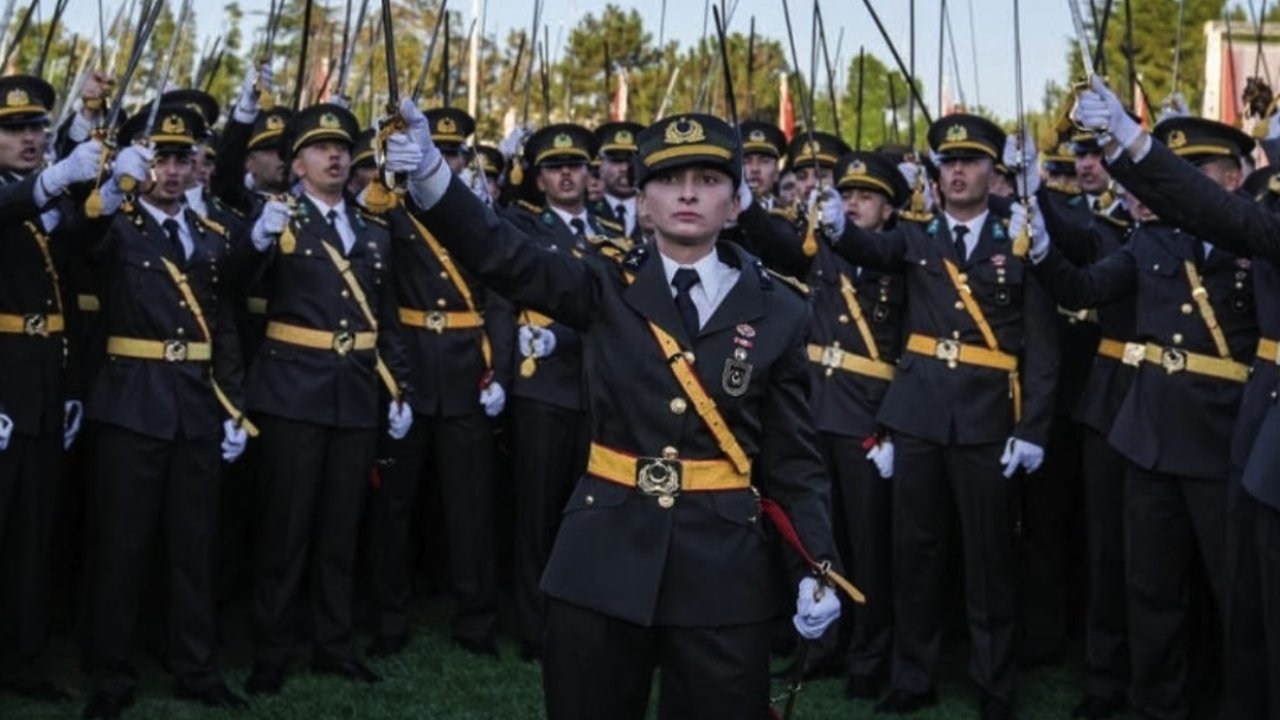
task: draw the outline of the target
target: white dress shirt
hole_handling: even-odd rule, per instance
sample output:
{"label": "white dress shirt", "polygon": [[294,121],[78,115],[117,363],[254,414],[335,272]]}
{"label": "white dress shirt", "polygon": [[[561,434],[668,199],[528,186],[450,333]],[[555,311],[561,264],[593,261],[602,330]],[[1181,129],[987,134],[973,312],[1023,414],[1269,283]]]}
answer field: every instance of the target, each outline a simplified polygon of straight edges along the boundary
{"label": "white dress shirt", "polygon": [[577,219],[582,222],[584,235],[591,235],[591,226],[588,220],[587,212],[584,210],[575,215],[563,209],[553,205],[549,205],[550,209],[561,219],[570,230],[574,230],[572,220]]}
{"label": "white dress shirt", "polygon": [[957,226],[966,226],[969,232],[964,236],[965,256],[960,260],[967,260],[972,254],[989,214],[989,210],[985,210],[979,215],[967,221],[960,221],[948,214],[943,213],[952,235],[953,242],[956,234],[955,230]]}
{"label": "white dress shirt", "polygon": [[356,241],[355,234],[347,217],[345,206],[345,201],[340,200],[337,205],[331,206],[307,192],[306,197],[315,205],[319,212],[322,221],[328,222],[328,216],[331,211],[335,212],[334,225],[343,243],[343,255],[349,255]]}
{"label": "white dress shirt", "polygon": [[202,217],[208,218],[209,214],[208,207],[203,196],[204,187],[201,185],[197,185],[186,190],[184,194],[187,206]]}
{"label": "white dress shirt", "polygon": [[636,200],[635,196],[627,198],[619,198],[606,193],[605,200],[610,209],[617,215],[619,206],[624,207],[623,215],[625,235],[630,236],[635,227],[636,219]]}
{"label": "white dress shirt", "polygon": [[686,267],[694,269],[699,274],[699,283],[690,289],[690,296],[698,313],[700,329],[706,323],[738,280],[741,273],[738,269],[721,261],[718,254],[713,248],[706,256],[691,265],[682,265],[660,253],[666,278],[673,297],[678,293],[672,281],[677,270]]}
{"label": "white dress shirt", "polygon": [[185,259],[191,257],[194,247],[191,231],[186,221],[185,215],[180,210],[177,215],[171,216],[148,202],[144,198],[139,198],[139,205],[145,209],[157,223],[163,227],[164,221],[171,220],[177,222],[179,239],[183,249]]}

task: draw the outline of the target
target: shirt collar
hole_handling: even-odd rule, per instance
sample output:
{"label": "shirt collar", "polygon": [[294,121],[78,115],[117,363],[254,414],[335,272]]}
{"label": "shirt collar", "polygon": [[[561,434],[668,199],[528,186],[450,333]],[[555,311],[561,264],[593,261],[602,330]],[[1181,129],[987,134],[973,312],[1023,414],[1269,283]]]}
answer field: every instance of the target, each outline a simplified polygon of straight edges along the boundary
{"label": "shirt collar", "polygon": [[980,214],[966,221],[961,221],[956,219],[948,213],[944,213],[948,224],[948,228],[954,232],[954,228],[958,225],[964,225],[970,229],[969,237],[976,239],[981,232],[991,210],[987,209]]}
{"label": "shirt collar", "polygon": [[341,199],[336,205],[330,205],[311,194],[304,191],[305,196],[316,206],[320,213],[321,217],[327,219],[328,214],[331,210],[335,212],[339,220],[346,218],[345,205],[345,200]]}
{"label": "shirt collar", "polygon": [[624,198],[617,197],[606,193],[605,198],[606,202],[611,209],[616,208],[619,204],[626,206],[630,210],[634,208],[635,200],[636,202],[635,196]]}
{"label": "shirt collar", "polygon": [[163,225],[166,220],[173,220],[178,223],[180,230],[185,230],[187,225],[184,214],[180,208],[176,215],[169,215],[160,209],[150,203],[143,198],[139,198],[139,205],[144,208],[157,224]]}
{"label": "shirt collar", "polygon": [[691,265],[682,265],[660,253],[667,282],[671,284],[677,270],[686,267],[694,269],[699,274],[699,282],[709,297],[717,297],[722,283],[729,271],[733,269],[720,260],[718,253],[714,247],[709,253]]}
{"label": "shirt collar", "polygon": [[579,214],[572,214],[562,208],[552,205],[548,206],[559,216],[566,225],[572,228],[571,220],[576,219],[580,219],[584,224],[584,232],[589,232],[591,227],[588,219],[588,215],[584,208]]}

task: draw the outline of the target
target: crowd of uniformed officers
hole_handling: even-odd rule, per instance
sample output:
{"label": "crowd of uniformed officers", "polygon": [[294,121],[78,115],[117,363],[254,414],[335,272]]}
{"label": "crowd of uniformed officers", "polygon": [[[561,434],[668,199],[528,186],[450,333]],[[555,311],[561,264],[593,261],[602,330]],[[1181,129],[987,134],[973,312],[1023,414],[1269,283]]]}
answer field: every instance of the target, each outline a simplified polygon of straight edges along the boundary
{"label": "crowd of uniformed officers", "polygon": [[[0,77],[0,690],[51,703],[72,699],[44,656],[55,624],[76,637],[90,681],[83,718],[117,719],[134,701],[140,645],[160,654],[178,697],[216,708],[249,708],[248,697],[279,694],[299,655],[316,671],[367,684],[381,677],[364,659],[395,656],[413,641],[415,596],[445,588],[452,601],[451,640],[467,652],[497,659],[500,608],[522,659],[542,662],[551,718],[642,717],[654,667],[662,669],[660,717],[751,717],[768,705],[768,652],[803,646],[784,678],[839,674],[847,695],[885,714],[910,714],[936,703],[941,661],[951,637],[964,636],[981,719],[1013,718],[1018,669],[1084,659],[1083,696],[1066,717],[1280,719],[1280,164],[1280,119],[1264,120],[1253,135],[1212,120],[1171,113],[1147,131],[1100,80],[1080,91],[1056,141],[1041,147],[974,114],[940,116],[928,129],[927,146],[855,150],[833,134],[685,114],[656,121],[516,128],[497,146],[472,141],[476,121],[458,108],[401,109],[401,124],[363,128],[341,99],[294,110],[268,103],[269,71],[252,70],[228,107],[197,89],[166,91],[108,128],[110,77],[90,76],[64,123],[51,128],[54,89],[37,76]],[[227,682],[216,657],[227,610],[238,598],[252,615],[253,665],[243,684]],[[769,502],[790,516],[811,565],[786,548],[784,526],[765,522]],[[708,237],[682,240],[677,228],[720,217],[717,202],[733,209]],[[826,570],[847,576],[866,599],[836,603]],[[796,616],[780,624],[783,602],[799,579]],[[669,212],[657,188],[685,204]]]}

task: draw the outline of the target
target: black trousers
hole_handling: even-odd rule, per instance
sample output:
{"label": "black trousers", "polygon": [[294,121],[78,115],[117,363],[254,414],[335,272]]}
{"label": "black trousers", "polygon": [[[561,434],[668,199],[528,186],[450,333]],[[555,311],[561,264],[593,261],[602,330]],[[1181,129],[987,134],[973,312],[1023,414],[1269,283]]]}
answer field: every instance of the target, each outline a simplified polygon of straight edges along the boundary
{"label": "black trousers", "polygon": [[1222,612],[1228,483],[1158,474],[1130,466],[1125,477],[1125,502],[1127,588],[1132,680],[1129,700],[1136,716],[1156,720],[1181,720],[1189,716],[1188,671],[1192,584],[1199,570],[1207,580],[1215,611]]}
{"label": "black trousers", "polygon": [[[842,597],[842,624],[848,628],[848,671],[850,675],[872,677],[888,670],[893,627],[892,558],[892,480],[881,477],[857,438],[829,433],[820,433],[820,445],[832,484],[833,523],[844,567],[851,580],[868,597],[865,605],[857,605]],[[823,644],[832,642],[837,633],[829,632],[822,637]]]}
{"label": "black trousers", "polygon": [[544,632],[545,600],[539,586],[558,529],[563,508],[577,481],[585,471],[590,440],[584,414],[534,400],[516,397],[511,406],[514,441],[513,486],[515,497],[513,570],[515,603],[519,640],[527,645],[540,646]]}
{"label": "black trousers", "polygon": [[56,492],[63,437],[56,433],[30,436],[13,433],[7,449],[0,453],[0,679],[17,681],[30,679],[39,674],[37,662],[47,643],[49,628],[49,582],[51,562],[51,535],[56,509]]}
{"label": "black trousers", "polygon": [[310,580],[309,597],[313,645],[316,658],[340,663],[354,655],[351,638],[353,578],[359,524],[375,448],[376,430],[332,428],[265,415],[258,420],[261,448],[260,511],[254,603],[254,615],[257,637],[256,662],[283,667],[289,658],[292,632],[290,606],[305,573]]}
{"label": "black trousers", "polygon": [[1129,684],[1129,658],[1125,574],[1124,529],[1124,496],[1126,461],[1099,432],[1085,428],[1083,442],[1084,515],[1087,559],[1087,598],[1085,631],[1086,691],[1092,697],[1115,699],[1125,697]]}
{"label": "black trousers", "polygon": [[948,550],[953,539],[953,505],[958,519],[965,572],[965,596],[971,646],[969,672],[982,692],[1005,702],[1012,702],[1014,679],[1014,644],[1017,619],[1017,557],[1015,541],[1018,495],[1016,480],[1003,477],[1000,461],[1004,443],[964,446],[941,445],[899,433],[895,437],[895,460],[893,529],[894,645],[893,688],[921,694],[934,689],[941,646],[946,589],[944,581]]}
{"label": "black trousers", "polygon": [[1266,717],[1268,663],[1262,601],[1260,553],[1257,543],[1257,515],[1260,505],[1242,486],[1239,471],[1233,471],[1228,489],[1224,589],[1223,632],[1224,636],[1222,709],[1219,716],[1220,720],[1244,720]]}
{"label": "black trousers", "polygon": [[456,608],[452,631],[455,638],[474,641],[493,639],[497,625],[496,574],[494,446],[490,421],[481,412],[465,416],[445,418],[416,415],[410,432],[403,440],[387,443],[393,462],[382,470],[382,488],[375,494],[372,505],[371,558],[378,609],[377,631],[383,635],[399,635],[409,632],[409,610],[412,591],[410,568],[414,556],[409,547],[415,505],[427,471],[436,475],[441,488],[448,560]]}
{"label": "black trousers", "polygon": [[769,700],[769,651],[771,622],[721,627],[642,627],[549,597],[547,603],[543,674],[547,720],[641,720],[645,717],[655,668],[660,673],[657,717],[661,720],[761,720],[767,716]]}
{"label": "black trousers", "polygon": [[[96,432],[94,482],[90,490],[92,594],[90,655],[96,690],[117,696],[131,691],[137,682],[130,661],[142,589],[147,586],[149,566],[157,555],[165,557],[163,591],[167,598],[165,643],[168,667],[180,684],[197,689],[221,681],[214,663],[216,636],[213,583],[213,559],[216,551],[220,482],[220,439],[217,435],[169,440],[148,437],[114,425],[100,424]],[[160,553],[154,543],[158,533],[163,544]]]}
{"label": "black trousers", "polygon": [[1072,528],[1076,524],[1081,490],[1081,459],[1082,427],[1068,418],[1059,416],[1055,418],[1043,466],[1022,485],[1022,507],[1020,549],[1021,604],[1020,611],[1021,639],[1019,653],[1021,659],[1031,665],[1062,660],[1065,652],[1068,617],[1068,594],[1071,554]]}
{"label": "black trousers", "polygon": [[1265,717],[1271,720],[1280,720],[1280,509],[1263,504],[1258,504],[1256,518],[1256,538],[1260,564],[1261,594],[1266,638],[1268,661],[1267,667],[1268,713]]}

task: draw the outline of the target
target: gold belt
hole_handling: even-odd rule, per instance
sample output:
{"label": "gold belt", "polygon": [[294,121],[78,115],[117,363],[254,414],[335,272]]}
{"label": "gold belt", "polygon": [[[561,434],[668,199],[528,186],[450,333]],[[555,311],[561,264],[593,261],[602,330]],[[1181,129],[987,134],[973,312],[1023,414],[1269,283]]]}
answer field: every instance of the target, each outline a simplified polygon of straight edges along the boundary
{"label": "gold belt", "polygon": [[475,329],[484,327],[484,321],[481,313],[470,311],[453,312],[435,311],[424,311],[411,308],[399,307],[398,312],[399,318],[402,324],[416,328],[422,328],[442,334],[445,330]]}
{"label": "gold belt", "polygon": [[1145,346],[1140,343],[1128,343],[1108,338],[1102,338],[1097,349],[1097,355],[1122,362],[1131,365],[1136,365],[1140,364],[1145,354]]}
{"label": "gold belt", "polygon": [[352,351],[371,350],[376,347],[376,333],[371,331],[358,332],[344,331],[333,332],[297,326],[271,320],[266,327],[266,337],[284,343],[312,349],[331,350],[343,357]]}
{"label": "gold belt", "polygon": [[171,362],[207,362],[211,360],[211,344],[206,342],[190,342],[183,340],[153,340],[113,336],[108,338],[107,345],[108,355],[138,359]]}
{"label": "gold belt", "polygon": [[1280,365],[1280,345],[1277,341],[1266,338],[1260,338],[1256,354],[1258,358],[1270,363]]}
{"label": "gold belt", "polygon": [[1143,361],[1164,368],[1168,374],[1187,372],[1239,383],[1247,382],[1250,367],[1229,358],[1222,358],[1191,352],[1178,348],[1163,347],[1152,343],[1141,345],[1131,343],[1126,349],[1123,360],[1127,365],[1138,366]]}
{"label": "gold belt", "polygon": [[639,457],[611,449],[597,443],[591,443],[587,472],[593,476],[622,485],[635,488],[642,493],[659,497],[659,502],[665,507],[671,507],[673,497],[683,491],[698,492],[739,490],[751,488],[750,472],[740,473],[728,459],[700,460],[680,460],[674,448],[665,448],[661,457]]}
{"label": "gold belt", "polygon": [[840,369],[848,372],[886,381],[890,381],[894,378],[895,366],[886,362],[876,360],[850,352],[834,345],[828,346],[822,346],[815,344],[808,344],[807,351],[809,360],[829,369]]}
{"label": "gold belt", "polygon": [[1010,354],[978,346],[963,343],[957,340],[932,338],[917,334],[913,334],[908,337],[907,349],[912,352],[944,361],[952,368],[959,364],[966,364],[1016,373],[1018,366],[1017,358]]}
{"label": "gold belt", "polygon": [[0,313],[0,333],[7,334],[18,334],[36,337],[46,337],[53,333],[58,333],[64,331],[65,327],[64,317],[60,314],[34,314],[20,315]]}

